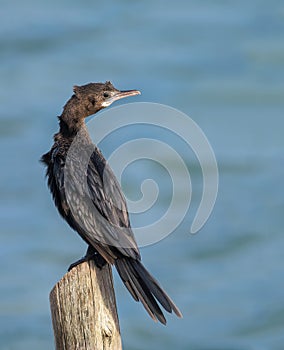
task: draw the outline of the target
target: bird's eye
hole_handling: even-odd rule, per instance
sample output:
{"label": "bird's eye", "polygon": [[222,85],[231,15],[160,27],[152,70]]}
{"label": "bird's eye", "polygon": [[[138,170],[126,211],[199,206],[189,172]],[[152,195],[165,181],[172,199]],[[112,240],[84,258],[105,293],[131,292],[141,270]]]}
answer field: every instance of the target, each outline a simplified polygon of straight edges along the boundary
{"label": "bird's eye", "polygon": [[106,98],[110,97],[109,93],[108,92],[104,92],[103,96]]}

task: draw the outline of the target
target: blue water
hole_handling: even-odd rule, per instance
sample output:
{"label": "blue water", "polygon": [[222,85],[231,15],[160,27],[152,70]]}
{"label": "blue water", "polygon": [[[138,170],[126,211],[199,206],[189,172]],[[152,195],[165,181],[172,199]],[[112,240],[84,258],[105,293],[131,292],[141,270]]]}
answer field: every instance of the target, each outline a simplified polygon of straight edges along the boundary
{"label": "blue water", "polygon": [[[143,261],[161,282],[185,314],[182,320],[169,316],[167,327],[154,324],[148,317],[141,306],[133,302],[115,274],[115,282],[120,321],[125,349],[264,350],[280,350],[284,348],[284,286],[283,277],[284,255],[283,217],[284,199],[283,181],[284,79],[284,7],[282,1],[190,1],[184,0],[144,1],[110,0],[106,2],[90,1],[16,1],[1,2],[0,64],[0,157],[1,161],[0,202],[1,233],[0,254],[0,348],[4,350],[23,349],[52,349],[53,343],[48,297],[51,287],[65,274],[68,265],[84,253],[84,244],[57,215],[44,181],[43,170],[37,159],[51,146],[51,137],[57,128],[57,116],[72,92],[72,85],[96,81],[110,80],[120,89],[137,88],[144,94],[132,100],[163,103],[179,109],[191,116],[205,132],[215,152],[219,164],[220,178],[218,198],[213,213],[204,228],[195,236],[188,234],[194,212],[186,218],[175,233],[158,244],[142,249]],[[134,191],[131,177],[125,182]],[[196,171],[197,184],[200,172]]]}

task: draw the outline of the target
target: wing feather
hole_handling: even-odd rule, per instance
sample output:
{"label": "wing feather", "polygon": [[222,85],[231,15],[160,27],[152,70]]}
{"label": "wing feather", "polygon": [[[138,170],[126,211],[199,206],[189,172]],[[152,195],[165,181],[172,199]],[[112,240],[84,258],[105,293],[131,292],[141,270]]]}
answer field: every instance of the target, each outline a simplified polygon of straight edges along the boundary
{"label": "wing feather", "polygon": [[[126,202],[119,184],[113,172],[99,150],[94,145],[91,152],[81,152],[69,157],[68,166],[62,162],[59,151],[54,149],[51,156],[53,176],[49,176],[49,179],[53,178],[50,186],[57,206],[62,216],[67,220],[71,227],[77,231],[87,242],[105,253],[105,258],[109,257],[112,259],[125,256],[140,259],[139,251],[130,225]],[[90,153],[89,161],[86,169],[84,169],[84,161],[81,160]]]}

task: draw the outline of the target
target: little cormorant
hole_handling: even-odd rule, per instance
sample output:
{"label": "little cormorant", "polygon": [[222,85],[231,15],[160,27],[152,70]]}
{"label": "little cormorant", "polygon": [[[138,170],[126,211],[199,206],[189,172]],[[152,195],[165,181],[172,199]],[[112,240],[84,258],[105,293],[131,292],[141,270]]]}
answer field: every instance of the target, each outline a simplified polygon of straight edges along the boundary
{"label": "little cormorant", "polygon": [[[157,302],[159,302],[167,312],[174,312],[178,317],[182,317],[181,312],[160,285],[141,263],[140,253],[131,228],[125,199],[118,182],[100,151],[91,141],[85,123],[85,118],[112,104],[116,100],[141,93],[137,90],[119,91],[109,82],[105,83],[91,83],[81,86],[74,86],[74,93],[65,105],[62,113],[59,117],[59,132],[54,135],[54,143],[50,151],[42,156],[41,160],[47,167],[46,173],[49,187],[58,210],[61,215],[74,230],[85,240],[88,245],[87,253],[82,259],[71,265],[69,269],[82,262],[93,259],[97,265],[101,267],[106,263],[114,265],[126,287],[136,301],[141,301],[148,313],[155,321],[159,320],[162,324],[166,324],[166,319]],[[79,150],[71,155],[68,166],[74,174],[68,175],[71,171],[66,171],[68,152],[71,153],[71,144],[80,133],[81,142],[77,142]],[[83,153],[89,154],[86,171],[82,170],[82,162],[80,158]],[[86,181],[81,178],[86,176]]]}

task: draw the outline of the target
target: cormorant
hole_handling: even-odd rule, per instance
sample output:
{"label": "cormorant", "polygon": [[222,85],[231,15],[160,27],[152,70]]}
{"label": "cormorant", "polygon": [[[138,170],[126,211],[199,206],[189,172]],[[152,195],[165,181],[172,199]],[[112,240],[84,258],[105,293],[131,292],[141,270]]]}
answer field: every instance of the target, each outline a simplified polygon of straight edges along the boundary
{"label": "cormorant", "polygon": [[119,91],[109,81],[105,83],[91,83],[81,86],[73,86],[74,93],[64,106],[63,112],[59,117],[59,132],[54,135],[54,143],[50,151],[42,156],[41,160],[47,167],[46,174],[48,181],[48,185],[58,211],[67,222],[85,241],[89,245],[86,255],[75,263],[71,265],[69,269],[82,262],[93,259],[97,265],[101,267],[107,263],[115,266],[124,284],[135,300],[141,302],[153,320],[166,324],[166,320],[157,301],[169,314],[173,311],[179,317],[183,316],[177,307],[158,282],[146,269],[141,262],[141,256],[130,225],[126,202],[119,184],[99,149],[92,143],[85,124],[85,118],[112,104],[116,100],[141,93],[137,90]]}

